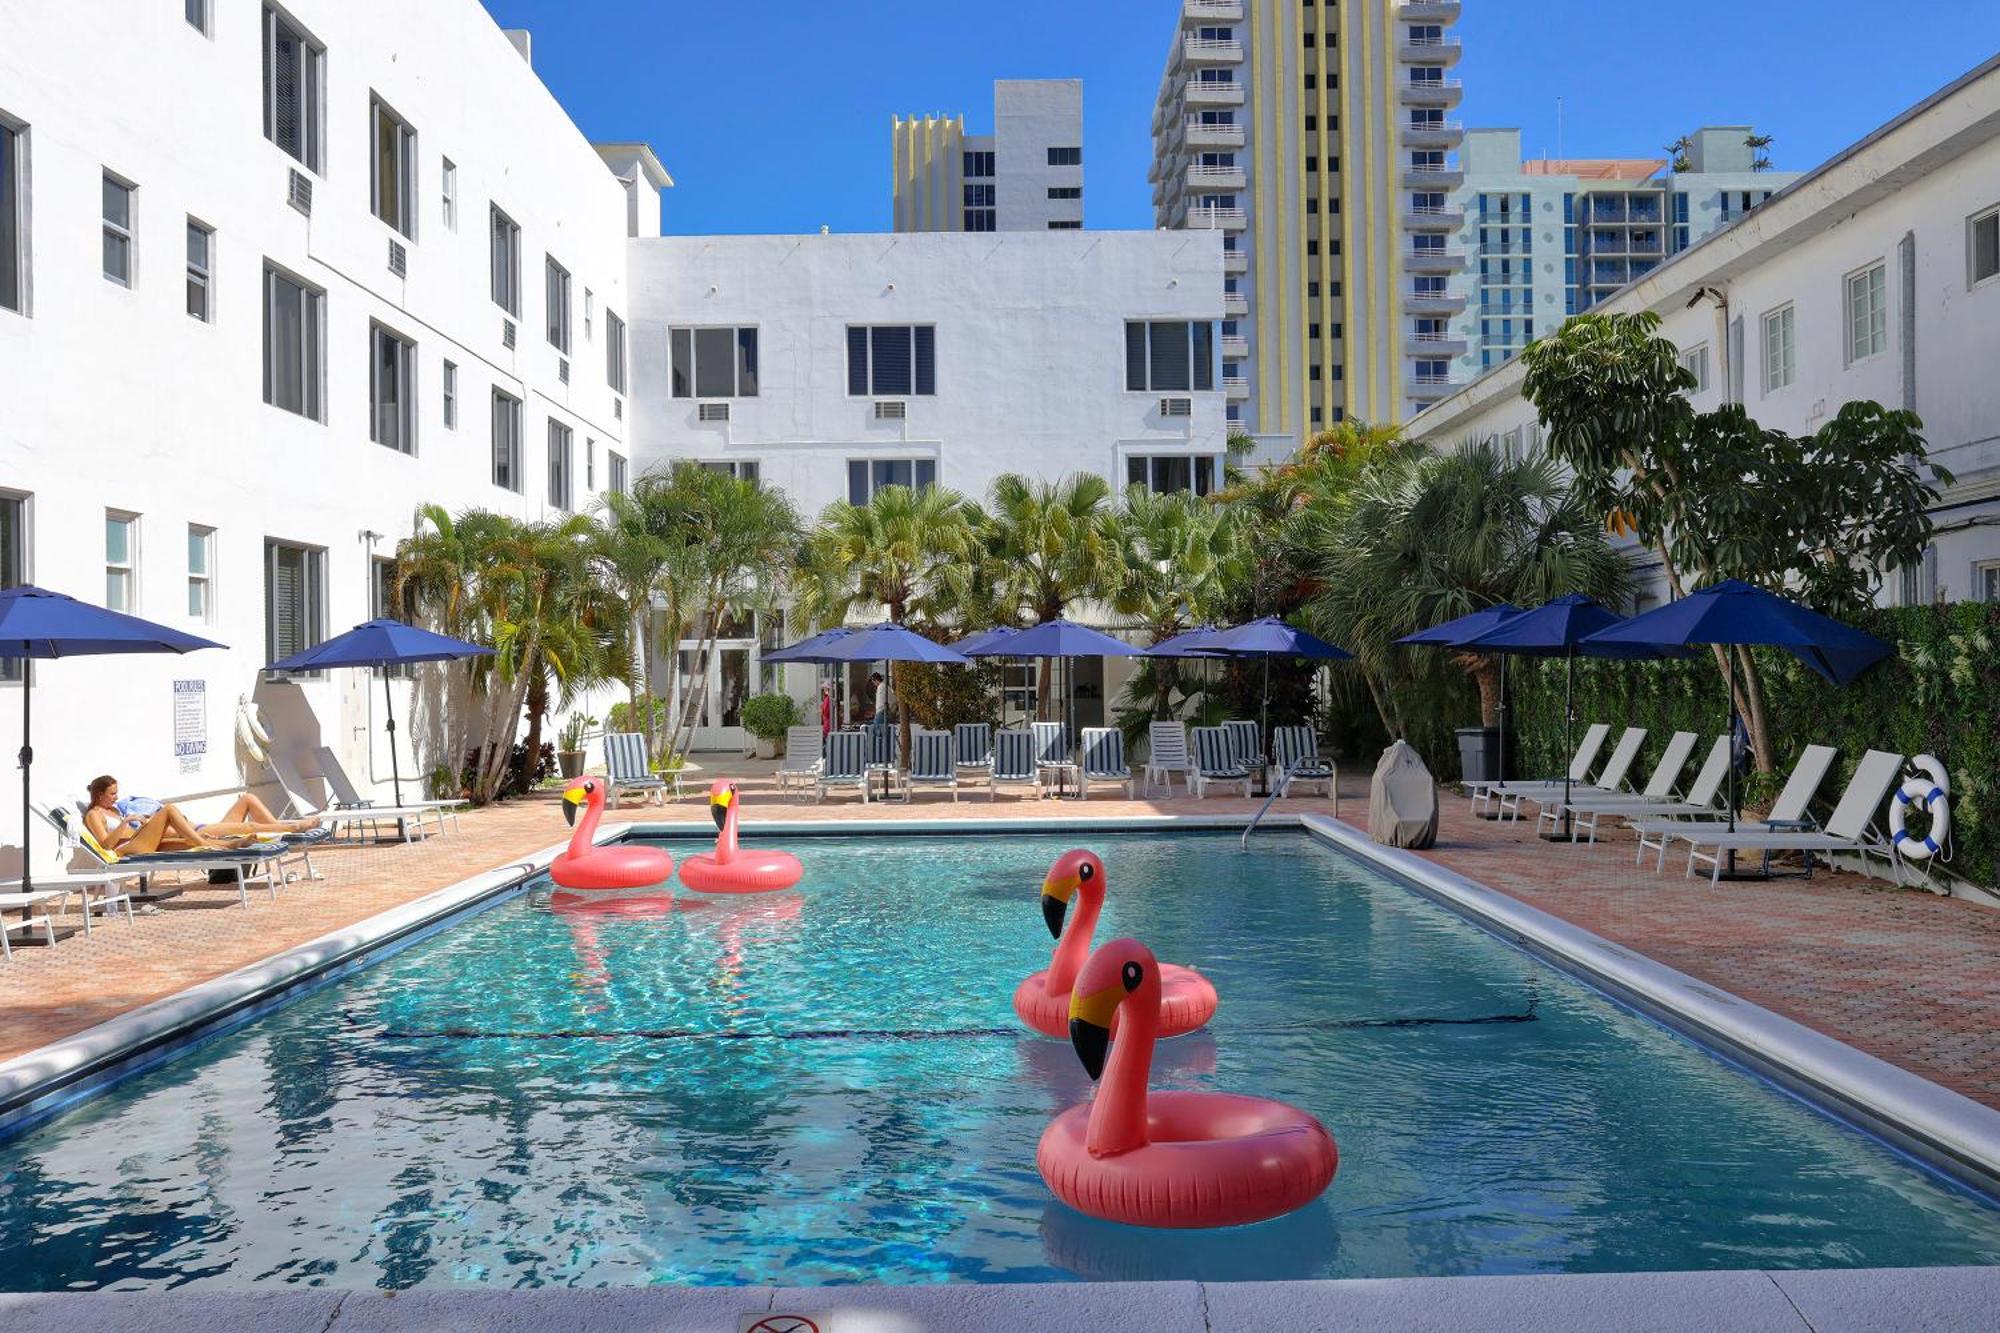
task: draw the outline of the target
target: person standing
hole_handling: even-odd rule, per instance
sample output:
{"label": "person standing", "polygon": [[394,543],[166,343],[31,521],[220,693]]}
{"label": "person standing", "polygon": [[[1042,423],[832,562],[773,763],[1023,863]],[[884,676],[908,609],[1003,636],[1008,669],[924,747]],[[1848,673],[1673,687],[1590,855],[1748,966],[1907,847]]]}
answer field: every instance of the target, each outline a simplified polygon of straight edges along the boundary
{"label": "person standing", "polygon": [[820,710],[823,738],[833,730],[833,684],[829,681],[823,681],[821,685]]}

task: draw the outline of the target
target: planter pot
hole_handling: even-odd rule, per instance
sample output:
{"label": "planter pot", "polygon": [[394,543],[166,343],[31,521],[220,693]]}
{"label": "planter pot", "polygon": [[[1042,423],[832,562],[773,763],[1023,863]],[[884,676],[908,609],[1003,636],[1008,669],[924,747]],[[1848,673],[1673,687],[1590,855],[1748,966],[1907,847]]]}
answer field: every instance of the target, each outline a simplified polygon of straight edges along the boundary
{"label": "planter pot", "polygon": [[574,751],[559,751],[557,755],[561,776],[566,779],[574,779],[582,775],[587,752],[580,750]]}
{"label": "planter pot", "polygon": [[777,754],[776,741],[773,739],[757,738],[755,744],[755,756],[760,759],[770,759],[775,758]]}
{"label": "planter pot", "polygon": [[1457,729],[1456,734],[1461,762],[1462,782],[1494,781],[1499,775],[1499,734],[1497,728],[1475,727]]}

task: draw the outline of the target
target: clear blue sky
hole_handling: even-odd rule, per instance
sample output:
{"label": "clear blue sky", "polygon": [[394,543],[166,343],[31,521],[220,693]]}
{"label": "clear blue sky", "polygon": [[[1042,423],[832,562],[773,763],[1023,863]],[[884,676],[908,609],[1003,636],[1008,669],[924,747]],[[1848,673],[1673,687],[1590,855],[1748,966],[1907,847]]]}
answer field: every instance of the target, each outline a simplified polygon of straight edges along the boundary
{"label": "clear blue sky", "polygon": [[[500,25],[532,30],[537,70],[590,138],[650,140],[678,183],[667,199],[666,231],[694,233],[885,230],[889,215],[889,126],[892,113],[964,112],[973,133],[991,132],[991,80],[1001,77],[1080,77],[1085,81],[1086,217],[1089,227],[1150,227],[1149,116],[1179,0],[1084,0],[914,5],[905,0],[737,0],[697,5],[678,0],[484,0]],[[1632,6],[1624,0],[1468,0],[1456,31],[1465,44],[1463,120],[1470,126],[1519,126],[1528,155],[1556,154],[1556,98],[1562,97],[1567,156],[1646,156],[1700,123],[1752,123],[1773,136],[1776,166],[1806,170],[2000,49],[2000,0],[1932,0],[1924,5],[1861,0],[1685,0],[1669,5]],[[1661,16],[1653,33],[1640,40],[1637,10]]]}

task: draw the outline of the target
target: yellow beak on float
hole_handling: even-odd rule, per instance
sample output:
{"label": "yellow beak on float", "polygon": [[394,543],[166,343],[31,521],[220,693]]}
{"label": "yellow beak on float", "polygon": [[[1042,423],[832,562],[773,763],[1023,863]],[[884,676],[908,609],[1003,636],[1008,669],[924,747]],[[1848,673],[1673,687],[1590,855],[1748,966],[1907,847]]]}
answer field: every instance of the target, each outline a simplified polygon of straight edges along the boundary
{"label": "yellow beak on float", "polygon": [[585,785],[580,784],[567,789],[562,795],[564,816],[567,825],[573,827],[577,820],[579,807],[587,800],[589,788]]}
{"label": "yellow beak on float", "polygon": [[1044,919],[1052,937],[1060,938],[1066,918],[1068,904],[1080,886],[1080,879],[1076,874],[1060,877],[1052,877],[1046,879],[1042,889],[1041,903]]}
{"label": "yellow beak on float", "polygon": [[724,790],[712,792],[710,797],[712,818],[719,832],[724,827],[728,810],[735,801],[735,788],[725,788]]}

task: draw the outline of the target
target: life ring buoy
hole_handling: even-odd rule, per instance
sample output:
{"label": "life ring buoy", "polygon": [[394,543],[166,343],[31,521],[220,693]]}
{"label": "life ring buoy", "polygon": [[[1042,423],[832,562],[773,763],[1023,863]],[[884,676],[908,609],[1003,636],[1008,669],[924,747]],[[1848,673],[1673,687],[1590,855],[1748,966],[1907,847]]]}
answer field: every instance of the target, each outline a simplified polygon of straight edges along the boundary
{"label": "life ring buoy", "polygon": [[263,725],[256,705],[246,697],[239,697],[236,724],[236,740],[245,755],[254,762],[262,762],[266,759],[271,741],[270,733]]}
{"label": "life ring buoy", "polygon": [[[1912,765],[1924,775],[1907,779],[1895,794],[1889,817],[1892,845],[1907,860],[1925,860],[1942,852],[1950,832],[1949,781],[1945,767],[1933,756],[1922,754],[1912,757]],[[1919,806],[1929,813],[1931,823],[1928,833],[1920,837],[1909,832],[1906,826],[1909,808]]]}

